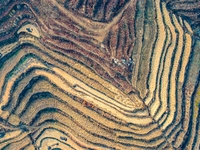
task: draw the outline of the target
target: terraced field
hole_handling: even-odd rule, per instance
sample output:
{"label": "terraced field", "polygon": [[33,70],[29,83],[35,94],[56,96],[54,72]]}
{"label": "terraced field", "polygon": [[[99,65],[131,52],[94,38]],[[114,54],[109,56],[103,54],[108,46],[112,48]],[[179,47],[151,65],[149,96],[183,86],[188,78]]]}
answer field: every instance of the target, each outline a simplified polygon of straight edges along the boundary
{"label": "terraced field", "polygon": [[200,150],[200,22],[200,1],[196,0],[96,0],[0,0],[0,149],[5,150],[68,150],[72,149],[83,150],[176,150]]}

